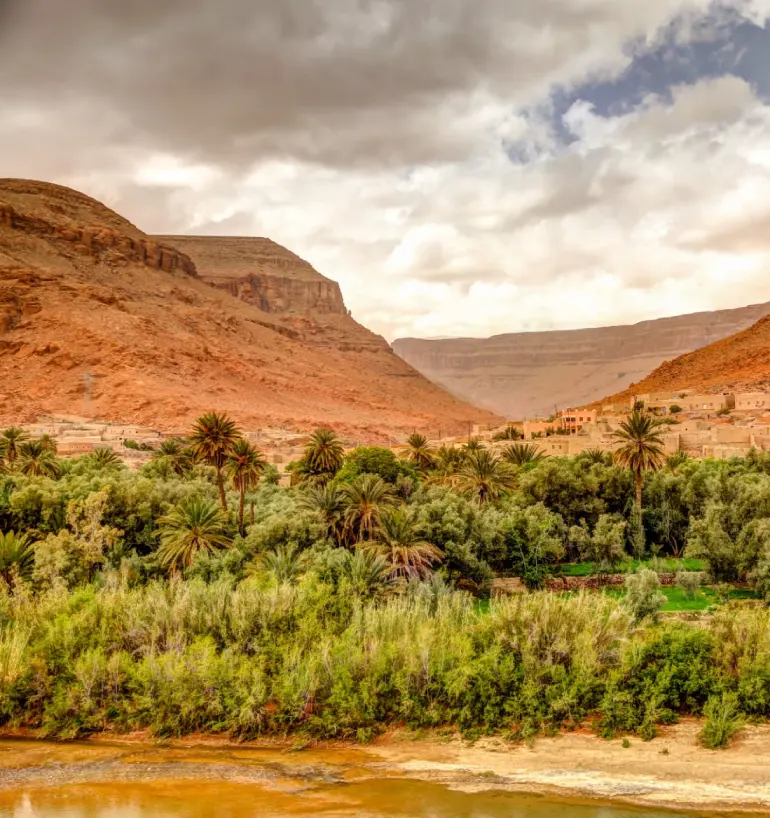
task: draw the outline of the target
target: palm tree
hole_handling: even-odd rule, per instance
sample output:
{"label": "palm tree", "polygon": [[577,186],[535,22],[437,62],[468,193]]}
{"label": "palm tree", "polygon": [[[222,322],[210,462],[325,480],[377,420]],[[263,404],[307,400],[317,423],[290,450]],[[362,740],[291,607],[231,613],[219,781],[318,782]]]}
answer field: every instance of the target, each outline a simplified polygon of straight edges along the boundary
{"label": "palm tree", "polygon": [[0,531],[0,576],[5,582],[10,590],[13,591],[17,578],[27,580],[31,578],[34,559],[34,553],[32,544],[26,534],[15,534],[13,530],[4,534]]}
{"label": "palm tree", "polygon": [[514,444],[507,447],[501,453],[504,460],[513,465],[522,466],[527,464],[540,462],[548,456],[538,448],[537,444],[532,443],[525,444]]}
{"label": "palm tree", "polygon": [[468,453],[473,453],[481,451],[485,449],[485,447],[481,440],[473,438],[468,440],[466,444],[463,445],[464,450]]}
{"label": "palm tree", "polygon": [[448,478],[456,474],[464,463],[467,461],[468,453],[464,448],[459,448],[449,447],[442,445],[438,450],[435,456],[434,469],[438,478]]}
{"label": "palm tree", "polygon": [[371,540],[379,527],[383,510],[396,504],[396,499],[391,489],[379,476],[370,474],[363,474],[354,479],[350,484],[343,486],[342,490],[345,509],[344,519],[346,531],[351,542],[362,542]]}
{"label": "palm tree", "polygon": [[333,476],[342,466],[344,459],[344,447],[342,442],[330,428],[319,428],[312,435],[305,449],[304,458],[304,469],[307,475],[324,476]]}
{"label": "palm tree", "polygon": [[643,476],[646,471],[659,469],[664,459],[663,441],[660,430],[661,420],[635,408],[631,415],[620,424],[620,428],[613,433],[613,437],[622,444],[615,452],[615,458],[622,465],[630,469],[634,476],[636,487],[636,504],[640,513],[642,508],[642,496]]}
{"label": "palm tree", "polygon": [[43,476],[55,479],[61,475],[61,466],[53,451],[41,440],[33,440],[23,443],[19,448],[19,469],[22,474],[29,476]]}
{"label": "palm tree", "polygon": [[480,504],[498,499],[504,493],[513,488],[515,476],[510,466],[493,453],[485,449],[470,454],[457,473],[456,482],[460,491]]}
{"label": "palm tree", "polygon": [[421,580],[430,575],[434,563],[441,561],[443,555],[440,549],[419,537],[413,518],[404,508],[385,510],[381,516],[380,526],[375,541],[365,546],[386,558],[391,566],[393,577],[407,579],[417,578]]}
{"label": "palm tree", "polygon": [[592,464],[603,464],[607,465],[611,464],[611,454],[597,447],[584,450],[580,456]]}
{"label": "palm tree", "polygon": [[328,536],[334,539],[338,545],[342,544],[345,537],[344,514],[344,495],[339,486],[331,482],[324,485],[311,485],[306,488],[299,498],[299,506],[316,514],[326,527]]}
{"label": "palm tree", "polygon": [[45,449],[51,451],[55,455],[58,451],[58,445],[57,440],[48,434],[44,434],[40,436],[39,440]]}
{"label": "palm tree", "polygon": [[392,574],[392,566],[385,557],[371,550],[357,549],[353,552],[345,551],[342,563],[342,574],[347,580],[353,592],[360,597],[374,599],[386,595],[396,587]]}
{"label": "palm tree", "polygon": [[666,465],[669,470],[674,471],[678,469],[681,466],[687,463],[690,459],[689,455],[684,451],[678,451],[666,458]]}
{"label": "palm tree", "polygon": [[121,459],[115,451],[106,447],[100,447],[93,451],[89,458],[93,466],[101,470],[106,470],[120,468],[123,464]]}
{"label": "palm tree", "polygon": [[434,452],[429,446],[427,438],[422,434],[415,432],[407,439],[408,449],[406,453],[406,458],[409,462],[413,463],[418,470],[424,472],[432,468],[434,463]]}
{"label": "palm tree", "polygon": [[196,497],[181,502],[157,521],[161,545],[157,552],[160,563],[175,572],[179,567],[189,567],[199,551],[213,553],[230,545],[226,530],[227,518],[214,502]]}
{"label": "palm tree", "polygon": [[307,563],[307,553],[297,553],[296,546],[280,546],[271,551],[266,553],[254,563],[250,572],[253,575],[263,570],[273,574],[278,583],[291,583],[304,573]]}
{"label": "palm tree", "polygon": [[180,441],[176,439],[170,439],[162,442],[158,450],[153,453],[152,460],[160,464],[178,476],[184,476],[192,469],[193,463],[193,456],[191,451]]}
{"label": "palm tree", "polygon": [[217,483],[222,509],[227,512],[227,502],[224,485],[223,472],[235,443],[241,436],[234,421],[225,415],[215,412],[211,412],[200,417],[196,422],[190,438],[194,455],[216,469]]}
{"label": "palm tree", "polygon": [[22,443],[28,439],[28,434],[22,429],[18,427],[7,427],[0,435],[0,440],[2,440],[6,459],[10,468],[13,469],[19,456],[19,450]]}
{"label": "palm tree", "polygon": [[257,485],[261,476],[267,465],[267,461],[261,452],[250,444],[248,440],[242,438],[235,441],[228,457],[227,470],[233,486],[239,493],[239,506],[238,521],[239,531],[243,532],[243,523],[245,499],[246,492]]}

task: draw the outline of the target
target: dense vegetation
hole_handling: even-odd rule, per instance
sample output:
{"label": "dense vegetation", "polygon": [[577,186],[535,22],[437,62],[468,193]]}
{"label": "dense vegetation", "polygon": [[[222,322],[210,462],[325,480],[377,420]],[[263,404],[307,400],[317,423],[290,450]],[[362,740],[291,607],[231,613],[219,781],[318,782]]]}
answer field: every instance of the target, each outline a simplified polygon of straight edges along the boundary
{"label": "dense vegetation", "polygon": [[[600,593],[558,594],[538,590],[563,563],[583,560],[602,576],[628,561],[686,557],[678,582],[684,599],[698,593],[701,575],[688,569],[699,559],[714,583],[747,583],[766,599],[770,594],[770,457],[762,454],[724,462],[662,457],[650,426],[632,417],[620,436],[623,451],[616,460],[598,451],[571,458],[543,458],[528,444],[500,442],[500,454],[475,441],[462,448],[434,450],[416,434],[401,459],[388,449],[364,446],[347,453],[329,430],[318,430],[292,471],[294,486],[281,489],[277,474],[225,416],[206,415],[184,441],[167,441],[139,471],[131,472],[107,449],[71,461],[57,458],[55,440],[29,441],[15,428],[0,435],[0,722],[40,727],[53,735],[74,735],[99,729],[148,727],[162,735],[196,730],[227,731],[239,736],[298,729],[319,736],[351,736],[366,740],[388,723],[502,731],[521,738],[592,719],[603,736],[633,730],[647,737],[683,713],[709,714],[706,743],[723,744],[743,719],[770,717],[770,615],[764,608],[724,605],[698,626],[656,618],[663,601],[654,571],[630,573],[623,599]],[[495,573],[519,576],[534,593],[481,605]]]}

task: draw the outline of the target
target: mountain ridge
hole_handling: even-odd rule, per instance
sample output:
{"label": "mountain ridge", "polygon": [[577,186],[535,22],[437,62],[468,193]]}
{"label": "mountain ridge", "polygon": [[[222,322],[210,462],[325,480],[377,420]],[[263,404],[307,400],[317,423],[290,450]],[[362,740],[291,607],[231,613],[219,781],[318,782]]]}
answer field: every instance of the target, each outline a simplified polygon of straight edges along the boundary
{"label": "mountain ridge", "polygon": [[397,338],[393,343],[394,350],[415,368],[459,397],[512,419],[551,414],[554,410],[588,404],[609,394],[620,392],[645,377],[664,362],[745,329],[770,312],[770,302],[710,312],[705,311],[608,327],[499,334],[485,339],[456,339],[436,341]]}
{"label": "mountain ridge", "polygon": [[[469,422],[496,422],[496,416],[451,397],[396,356],[386,341],[352,320],[340,295],[324,306],[323,297],[340,289],[291,252],[266,239],[179,239],[150,236],[98,201],[69,188],[30,180],[0,180],[0,422],[34,421],[41,414],[86,415],[105,420],[129,421],[164,429],[184,429],[199,413],[212,409],[227,411],[246,428],[277,427],[308,430],[318,425],[330,425],[353,440],[386,441],[419,429],[467,430]],[[309,287],[303,303],[290,304],[291,292],[282,288],[299,266]],[[92,379],[90,401],[86,401],[84,378]]]}

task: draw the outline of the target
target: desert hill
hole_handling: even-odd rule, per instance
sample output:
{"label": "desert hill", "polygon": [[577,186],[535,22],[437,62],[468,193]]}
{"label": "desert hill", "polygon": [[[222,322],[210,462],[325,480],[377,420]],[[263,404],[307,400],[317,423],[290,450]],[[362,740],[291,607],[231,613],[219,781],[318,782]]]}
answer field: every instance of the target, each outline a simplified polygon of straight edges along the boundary
{"label": "desert hill", "polygon": [[512,419],[551,414],[554,410],[588,404],[608,394],[626,389],[666,361],[742,331],[770,312],[770,302],[738,309],[698,313],[621,326],[592,329],[504,334],[485,339],[466,338],[439,340],[398,339],[393,344],[396,353],[429,378],[459,397]]}
{"label": "desert hill", "polygon": [[669,392],[684,389],[692,389],[699,393],[770,391],[770,316],[766,316],[746,330],[664,363],[642,380],[626,390],[597,403],[629,402],[635,395],[656,392]]}
{"label": "desert hill", "polygon": [[[153,425],[162,429],[180,429],[203,411],[214,408],[231,412],[246,429],[274,426],[306,430],[324,422],[353,439],[376,440],[399,437],[415,428],[450,431],[466,429],[469,422],[487,422],[494,417],[450,396],[397,357],[385,341],[355,322],[346,311],[338,286],[290,252],[266,239],[153,238],[97,201],[75,191],[48,183],[0,179],[0,423],[30,421],[47,412]],[[91,403],[84,402],[85,378],[91,382]]]}

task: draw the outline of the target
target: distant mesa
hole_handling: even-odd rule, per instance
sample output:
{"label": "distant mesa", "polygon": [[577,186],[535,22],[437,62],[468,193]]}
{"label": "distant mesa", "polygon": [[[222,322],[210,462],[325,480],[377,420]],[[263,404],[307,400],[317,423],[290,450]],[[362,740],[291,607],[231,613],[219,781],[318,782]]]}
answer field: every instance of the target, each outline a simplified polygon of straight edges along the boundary
{"label": "distant mesa", "polygon": [[384,339],[352,320],[337,283],[319,274],[311,265],[269,239],[150,236],[98,201],[66,187],[28,180],[0,179],[0,422],[30,422],[42,415],[83,415],[85,372],[93,375],[88,413],[99,420],[129,422],[166,430],[186,428],[201,411],[216,409],[230,412],[244,428],[308,429],[330,424],[351,441],[389,441],[402,438],[416,428],[432,434],[465,431],[471,423],[496,423],[500,418],[453,397],[424,377],[393,353]]}
{"label": "distant mesa", "polygon": [[738,309],[704,312],[622,326],[591,329],[504,334],[485,339],[420,340],[409,338],[396,340],[393,345],[397,354],[423,374],[461,399],[512,419],[551,415],[558,408],[581,406],[618,392],[641,380],[662,363],[751,327],[759,319],[770,314],[770,302]]}

